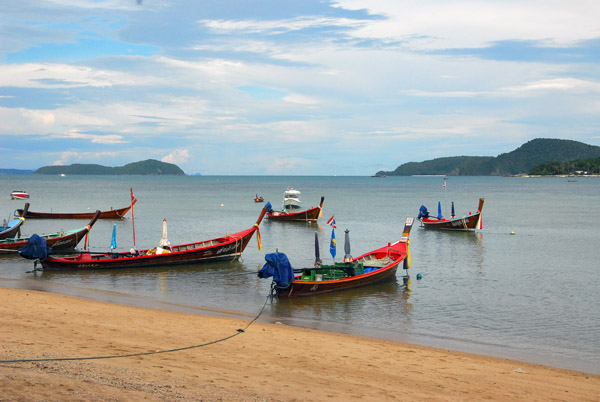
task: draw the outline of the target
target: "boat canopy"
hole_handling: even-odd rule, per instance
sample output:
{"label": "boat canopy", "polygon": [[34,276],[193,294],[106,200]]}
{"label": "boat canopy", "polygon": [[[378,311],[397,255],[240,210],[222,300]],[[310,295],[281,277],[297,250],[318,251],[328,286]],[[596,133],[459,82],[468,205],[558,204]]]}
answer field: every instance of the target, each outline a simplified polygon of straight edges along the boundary
{"label": "boat canopy", "polygon": [[426,218],[430,217],[429,216],[429,213],[427,209],[424,205],[421,205],[417,219]]}
{"label": "boat canopy", "polygon": [[18,249],[18,253],[23,257],[29,259],[43,259],[50,253],[51,249],[48,249],[46,239],[34,233],[28,240],[26,245]]}
{"label": "boat canopy", "polygon": [[265,278],[273,277],[274,282],[280,287],[284,288],[289,286],[294,277],[293,269],[286,255],[283,253],[275,252],[277,253],[270,253],[265,255],[266,264],[261,269],[258,273],[258,277]]}

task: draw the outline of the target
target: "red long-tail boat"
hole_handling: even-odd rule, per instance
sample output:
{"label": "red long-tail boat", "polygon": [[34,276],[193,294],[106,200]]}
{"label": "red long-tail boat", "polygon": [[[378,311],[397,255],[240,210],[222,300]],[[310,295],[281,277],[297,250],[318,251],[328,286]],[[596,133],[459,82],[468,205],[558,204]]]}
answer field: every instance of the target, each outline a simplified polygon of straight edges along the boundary
{"label": "red long-tail boat", "polygon": [[[100,213],[100,211],[96,211],[90,222],[86,226],[82,228],[48,234],[38,235],[45,239],[47,247],[51,247],[53,251],[74,249],[80,241],[84,239],[87,234],[91,229],[97,220]],[[20,248],[26,246],[30,238],[31,237],[21,237],[19,238],[9,238],[0,240],[0,253],[15,253]]]}
{"label": "red long-tail boat", "polygon": [[277,211],[272,210],[271,204],[267,203],[266,207],[268,207],[267,216],[268,220],[281,221],[286,221],[307,222],[316,223],[319,218],[322,214],[322,209],[324,201],[324,197],[322,195],[321,200],[319,205],[311,208],[304,211],[297,212]]}
{"label": "red long-tail boat", "polygon": [[[15,215],[17,215],[25,218],[36,219],[92,219],[96,212],[72,213],[48,212],[43,212],[25,211],[17,208]],[[126,207],[118,209],[113,209],[100,212],[98,219],[123,219],[125,215],[137,201],[137,199],[133,198],[132,203]]]}
{"label": "red long-tail boat", "polygon": [[[477,212],[463,217],[457,218],[453,216],[449,219],[445,218],[441,215],[441,208],[438,203],[438,217],[431,217],[424,206],[421,206],[419,214],[417,218],[420,220],[423,227],[429,229],[461,231],[474,231],[477,229],[482,229],[482,210],[484,202],[484,198],[480,198]],[[452,208],[454,211],[454,204],[452,204]],[[453,211],[451,215],[455,215]]]}
{"label": "red long-tail boat", "polygon": [[330,265],[321,265],[318,249],[318,240],[315,241],[315,252],[316,256],[315,267],[296,270],[292,268],[285,254],[277,252],[265,255],[267,262],[257,275],[262,278],[273,277],[272,293],[279,298],[292,298],[326,293],[370,285],[384,281],[395,276],[398,267],[402,262],[404,270],[408,270],[410,266],[409,236],[415,218],[410,217],[406,219],[401,239],[396,242],[364,254],[356,258],[349,257],[349,241],[346,237],[346,256],[343,262]]}
{"label": "red long-tail boat", "polygon": [[88,251],[84,251],[74,256],[55,257],[49,256],[42,259],[41,263],[44,270],[97,270],[123,268],[142,268],[156,266],[197,263],[221,260],[234,260],[240,257],[255,232],[258,232],[257,237],[260,250],[260,239],[259,226],[267,210],[263,208],[257,221],[251,228],[221,237],[199,242],[170,246],[163,245],[155,248],[129,252],[111,252],[94,254]]}

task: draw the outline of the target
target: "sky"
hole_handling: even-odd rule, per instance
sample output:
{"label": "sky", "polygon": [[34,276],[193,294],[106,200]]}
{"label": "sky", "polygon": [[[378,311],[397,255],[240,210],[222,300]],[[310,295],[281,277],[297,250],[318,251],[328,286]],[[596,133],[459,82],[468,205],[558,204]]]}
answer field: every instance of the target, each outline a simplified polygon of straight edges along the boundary
{"label": "sky", "polygon": [[449,156],[498,156],[536,138],[570,139],[600,146],[600,0],[259,0],[11,0],[0,2],[0,168],[35,169],[43,166],[85,163],[118,166],[151,158],[176,164],[188,174],[217,175],[371,175],[380,170],[392,170],[401,164]]}

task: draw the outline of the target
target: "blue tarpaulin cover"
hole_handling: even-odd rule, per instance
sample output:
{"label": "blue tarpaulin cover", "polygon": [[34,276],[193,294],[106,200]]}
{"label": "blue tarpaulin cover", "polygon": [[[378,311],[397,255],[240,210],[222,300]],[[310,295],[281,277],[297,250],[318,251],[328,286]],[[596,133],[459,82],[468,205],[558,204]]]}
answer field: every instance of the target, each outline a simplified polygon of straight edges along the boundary
{"label": "blue tarpaulin cover", "polygon": [[425,218],[429,217],[429,213],[427,209],[423,204],[420,208],[419,213],[417,219],[424,218]]}
{"label": "blue tarpaulin cover", "polygon": [[276,284],[281,287],[288,287],[294,277],[293,269],[287,257],[284,253],[277,253],[270,253],[265,255],[266,264],[262,267],[258,273],[258,277],[263,278],[267,278],[272,277]]}
{"label": "blue tarpaulin cover", "polygon": [[264,207],[268,213],[274,212],[273,211],[272,206],[270,202],[267,202]]}
{"label": "blue tarpaulin cover", "polygon": [[43,259],[47,256],[50,251],[47,247],[46,239],[34,233],[29,239],[26,245],[18,249],[18,253],[23,257],[29,259]]}

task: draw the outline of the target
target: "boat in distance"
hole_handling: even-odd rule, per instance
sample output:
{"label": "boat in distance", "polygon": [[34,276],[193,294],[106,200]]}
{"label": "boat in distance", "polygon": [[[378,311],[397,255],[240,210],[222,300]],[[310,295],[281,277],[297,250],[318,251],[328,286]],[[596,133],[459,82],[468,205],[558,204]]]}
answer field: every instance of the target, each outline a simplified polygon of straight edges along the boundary
{"label": "boat in distance", "polygon": [[292,188],[287,188],[285,192],[284,191],[283,208],[284,210],[289,209],[299,209],[302,203],[301,200],[301,192]]}
{"label": "boat in distance", "polygon": [[[20,209],[16,209],[15,215],[33,219],[92,219],[96,212],[72,213],[39,212],[29,211],[24,212]],[[136,203],[137,199],[134,198],[129,206],[118,209],[112,209],[100,212],[98,219],[123,219],[125,214],[130,210],[132,206]]]}
{"label": "boat in distance", "polygon": [[[74,249],[81,240],[84,239],[97,220],[100,213],[100,211],[96,211],[95,215],[85,227],[66,231],[60,231],[55,233],[39,235],[41,237],[45,239],[48,247],[51,247],[53,251]],[[15,253],[22,247],[26,246],[30,238],[31,237],[22,237],[18,238],[8,238],[0,240],[0,254],[5,253]]]}
{"label": "boat in distance", "polygon": [[449,230],[458,231],[474,231],[477,229],[482,229],[482,210],[484,202],[484,198],[480,198],[478,208],[476,212],[460,218],[454,217],[454,203],[452,203],[452,215],[450,219],[444,218],[441,213],[441,204],[438,203],[438,217],[431,217],[427,209],[423,204],[421,207],[417,219],[419,219],[423,227],[427,229]]}
{"label": "boat in distance", "polygon": [[[349,257],[349,247],[347,251],[348,258],[344,258],[344,262],[327,265],[321,265],[318,251],[318,240],[315,241],[316,256],[315,267],[296,270],[292,268],[285,254],[277,252],[265,255],[266,263],[257,275],[262,278],[273,277],[271,293],[279,298],[292,298],[327,293],[370,285],[382,282],[395,276],[398,266],[403,262],[403,269],[408,270],[410,266],[409,235],[415,218],[407,217],[405,223],[403,233],[399,241],[366,253],[356,258]],[[407,275],[405,281],[409,280]],[[299,271],[299,275],[294,274]]]}
{"label": "boat in distance", "polygon": [[[78,255],[58,257],[47,256],[40,261],[44,270],[98,270],[124,268],[143,268],[147,267],[208,262],[222,260],[234,260],[240,257],[252,237],[257,230],[266,212],[266,208],[263,208],[257,221],[252,227],[240,232],[209,240],[187,244],[171,246],[161,246],[150,249],[130,252],[122,252],[92,253],[88,251],[82,251]],[[260,238],[258,234],[259,247],[260,249]]]}
{"label": "boat in distance", "polygon": [[267,208],[267,217],[269,220],[280,221],[288,221],[305,222],[316,223],[318,219],[322,214],[322,209],[324,201],[324,196],[322,196],[320,203],[317,207],[313,207],[309,209],[302,211],[296,212],[278,211],[274,211],[270,203],[268,203],[264,206]]}
{"label": "boat in distance", "polygon": [[16,200],[25,200],[30,198],[30,196],[26,191],[22,190],[16,190],[11,193],[11,199]]}

